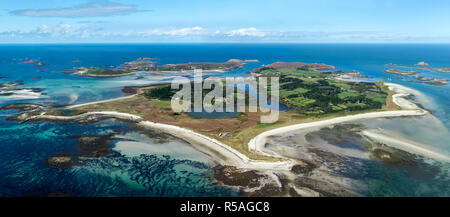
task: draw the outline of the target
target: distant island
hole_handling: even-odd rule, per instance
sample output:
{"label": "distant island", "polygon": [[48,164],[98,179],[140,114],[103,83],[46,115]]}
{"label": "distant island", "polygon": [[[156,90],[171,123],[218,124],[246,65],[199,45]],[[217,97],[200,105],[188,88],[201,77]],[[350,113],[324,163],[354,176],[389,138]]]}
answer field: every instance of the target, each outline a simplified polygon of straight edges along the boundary
{"label": "distant island", "polygon": [[[448,80],[443,78],[435,77],[430,77],[432,78],[416,75],[422,72],[418,70],[432,71],[441,72],[450,72],[450,68],[430,68],[428,63],[422,61],[422,62],[417,63],[416,66],[405,66],[394,64],[391,63],[386,65],[388,67],[392,67],[386,69],[385,72],[398,75],[407,76],[414,76],[417,82],[415,83],[422,83],[431,85],[436,86],[443,86],[448,84]],[[404,68],[409,69],[407,70],[403,70],[395,69],[397,68]],[[414,80],[408,80],[408,82],[414,82]],[[399,77],[399,79],[404,79],[401,77]],[[411,70],[411,69],[415,69],[416,70]],[[393,67],[397,67],[395,68],[392,68]]]}
{"label": "distant island", "polygon": [[433,68],[432,70],[436,71],[437,72],[450,73],[450,68]]}
{"label": "distant island", "polygon": [[80,67],[73,70],[64,70],[65,73],[72,73],[79,76],[92,77],[98,77],[107,78],[127,76],[132,75],[138,72],[153,73],[193,73],[195,69],[202,69],[204,73],[217,72],[222,72],[229,71],[235,69],[241,68],[248,63],[253,62],[258,62],[258,60],[247,60],[231,59],[224,63],[208,62],[187,63],[177,64],[172,64],[158,65],[154,62],[152,58],[141,58],[130,62],[126,62],[117,67],[113,66],[103,67]]}
{"label": "distant island", "polygon": [[385,70],[387,72],[392,74],[403,75],[414,75],[418,73],[419,72],[408,70],[409,71],[400,70],[392,68],[389,68]]}
{"label": "distant island", "polygon": [[420,82],[436,86],[442,86],[447,85],[448,81],[448,80],[441,78],[430,78],[419,76],[415,76],[414,78],[420,81]]}

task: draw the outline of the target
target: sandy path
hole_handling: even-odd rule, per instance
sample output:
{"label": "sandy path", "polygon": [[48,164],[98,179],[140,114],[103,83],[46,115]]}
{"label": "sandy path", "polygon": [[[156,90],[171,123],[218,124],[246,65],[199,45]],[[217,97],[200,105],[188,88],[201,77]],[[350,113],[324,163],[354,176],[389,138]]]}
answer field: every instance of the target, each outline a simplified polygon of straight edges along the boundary
{"label": "sandy path", "polygon": [[132,95],[121,97],[105,100],[93,102],[81,104],[74,105],[68,106],[67,105],[66,109],[71,109],[80,107],[90,105],[96,104],[109,102],[119,100],[127,99],[132,98],[138,95],[139,94],[134,94]]}

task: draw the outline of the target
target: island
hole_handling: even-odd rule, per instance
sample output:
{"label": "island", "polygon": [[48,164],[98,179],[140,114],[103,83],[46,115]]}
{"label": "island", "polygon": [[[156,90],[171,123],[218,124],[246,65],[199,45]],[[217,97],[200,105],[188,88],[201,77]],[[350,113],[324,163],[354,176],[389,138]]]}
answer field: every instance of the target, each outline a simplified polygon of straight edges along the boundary
{"label": "island", "polygon": [[[416,79],[416,83],[422,83],[431,85],[436,86],[444,86],[448,84],[448,80],[443,78],[433,77],[430,78],[422,76],[416,75],[420,73],[419,71],[407,70],[401,70],[393,68],[389,68],[385,70],[385,72],[398,75],[407,76],[412,76]],[[448,71],[448,68],[444,68],[442,69],[432,69],[434,71],[446,72],[447,69]],[[415,67],[411,67],[395,65],[391,64],[390,66],[400,67],[407,68],[417,68]],[[424,62],[419,62],[419,63],[415,65],[423,66],[427,66],[428,64]],[[408,80],[408,82],[415,82],[412,80]],[[420,67],[417,69],[426,69]],[[425,68],[429,70],[431,70],[429,68]],[[400,77],[399,79],[404,79]]]}
{"label": "island", "polygon": [[437,72],[450,73],[450,68],[433,68],[432,70]]}
{"label": "island", "polygon": [[64,70],[65,73],[72,73],[79,76],[92,77],[100,77],[105,78],[120,77],[132,75],[138,72],[150,73],[154,74],[159,73],[166,73],[170,74],[177,73],[193,73],[195,69],[202,69],[204,73],[212,73],[216,72],[218,73],[228,71],[235,69],[241,68],[248,63],[258,62],[258,60],[247,60],[231,59],[226,62],[221,63],[211,62],[197,62],[191,63],[171,64],[157,65],[152,58],[141,58],[130,62],[126,62],[117,67],[113,66],[101,67],[79,67],[72,70]]}
{"label": "island", "polygon": [[436,86],[444,86],[448,84],[448,80],[442,78],[438,78],[432,77],[434,78],[429,78],[421,76],[415,76],[415,79],[419,80],[422,83],[424,83]]}
{"label": "island", "polygon": [[415,71],[407,70],[408,71],[402,70],[400,70],[392,68],[389,68],[385,70],[385,72],[393,74],[402,75],[415,75],[419,72]]}
{"label": "island", "polygon": [[[215,160],[219,164],[214,169],[214,178],[220,183],[240,189],[243,196],[353,196],[358,195],[351,189],[338,183],[331,184],[324,182],[314,174],[332,179],[328,165],[319,165],[324,161],[336,161],[336,154],[317,148],[307,148],[304,153],[313,157],[309,159],[292,159],[267,150],[265,146],[274,135],[295,130],[303,130],[363,119],[386,117],[417,116],[428,113],[401,98],[410,95],[402,86],[383,83],[345,81],[338,78],[349,71],[328,71],[336,68],[325,64],[293,63],[278,62],[251,71],[249,74],[259,77],[280,77],[280,103],[287,108],[280,110],[279,121],[274,123],[260,123],[260,117],[265,114],[261,111],[248,113],[248,106],[245,112],[227,114],[223,116],[194,115],[188,112],[176,113],[171,108],[170,100],[175,93],[167,84],[162,84],[143,87],[128,87],[123,90],[130,95],[122,98],[59,108],[41,107],[37,105],[23,105],[3,107],[3,109],[21,109],[22,113],[8,119],[22,122],[30,121],[74,122],[80,124],[93,123],[109,118],[114,118],[134,124],[138,129],[157,129],[188,142]],[[365,147],[366,152],[375,159],[395,166],[407,162],[415,162],[414,156],[385,145],[374,142]],[[101,156],[107,149],[104,144],[114,135],[108,135],[104,137],[87,138],[98,142],[99,146],[85,155],[71,156],[59,154],[48,158],[47,163],[54,167],[65,168],[84,163],[83,157]],[[186,66],[182,64],[174,67],[178,70]],[[246,97],[251,97],[250,93],[246,91]],[[80,140],[80,146],[86,143]],[[243,62],[231,61],[240,64]]]}

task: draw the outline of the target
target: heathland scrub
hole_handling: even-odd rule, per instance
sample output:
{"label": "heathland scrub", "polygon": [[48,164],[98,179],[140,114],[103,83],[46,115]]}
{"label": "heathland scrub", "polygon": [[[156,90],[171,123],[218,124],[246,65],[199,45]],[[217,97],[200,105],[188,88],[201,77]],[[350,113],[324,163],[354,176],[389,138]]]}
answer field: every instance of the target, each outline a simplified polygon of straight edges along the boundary
{"label": "heathland scrub", "polygon": [[[404,98],[410,91],[402,86],[391,84],[384,84],[390,89],[394,89],[400,93],[394,94],[390,92],[387,104],[394,103],[399,107],[383,108],[379,110],[344,112],[329,114],[318,118],[304,116],[291,111],[280,111],[280,122],[269,124],[262,124],[257,121],[259,117],[258,113],[244,113],[235,118],[225,119],[195,119],[184,113],[174,115],[170,110],[170,104],[159,107],[154,105],[165,104],[158,100],[149,100],[141,94],[132,97],[76,107],[64,112],[60,111],[47,112],[30,118],[40,120],[59,120],[64,121],[87,118],[93,115],[101,115],[134,121],[143,127],[156,128],[197,145],[201,148],[207,149],[216,156],[219,163],[248,169],[283,170],[288,170],[295,164],[297,160],[289,159],[264,149],[264,146],[267,136],[285,133],[294,130],[299,130],[308,128],[364,119],[387,117],[412,116],[423,115],[427,112],[418,108],[411,108],[411,103]],[[244,127],[232,128],[238,123],[243,123]],[[155,87],[147,87],[143,89],[149,90]],[[61,116],[61,114],[69,114],[72,116]],[[223,129],[220,133],[214,129]],[[201,125],[205,127],[196,128]]]}

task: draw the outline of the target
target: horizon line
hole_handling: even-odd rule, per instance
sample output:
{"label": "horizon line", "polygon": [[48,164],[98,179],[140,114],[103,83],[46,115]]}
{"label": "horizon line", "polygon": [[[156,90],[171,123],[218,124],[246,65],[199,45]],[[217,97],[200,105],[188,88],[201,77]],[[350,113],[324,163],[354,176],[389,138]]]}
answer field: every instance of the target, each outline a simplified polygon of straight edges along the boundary
{"label": "horizon line", "polygon": [[185,42],[179,41],[181,42],[0,42],[0,45],[55,45],[84,44],[450,44],[450,42],[225,42],[221,41],[215,42]]}

